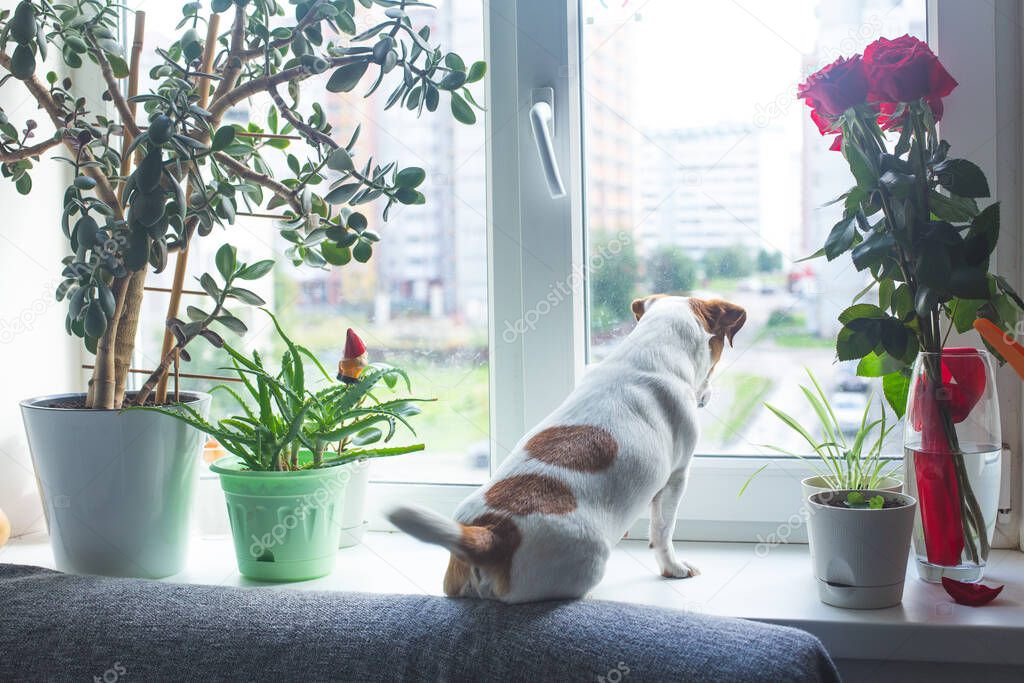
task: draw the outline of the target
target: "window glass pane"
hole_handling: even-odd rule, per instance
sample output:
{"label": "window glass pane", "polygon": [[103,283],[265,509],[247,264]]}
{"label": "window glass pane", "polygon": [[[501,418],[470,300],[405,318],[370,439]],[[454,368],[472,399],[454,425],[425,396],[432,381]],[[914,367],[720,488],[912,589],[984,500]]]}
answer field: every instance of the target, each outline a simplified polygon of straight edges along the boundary
{"label": "window glass pane", "polygon": [[[330,93],[324,88],[329,74],[302,82],[299,109],[308,118],[315,102],[323,106],[335,140],[346,143],[358,123],[362,130],[354,152],[357,167],[370,157],[381,164],[396,161],[399,167],[417,166],[426,169],[427,179],[419,189],[427,196],[425,205],[393,206],[387,223],[381,220],[384,201],[358,207],[381,237],[368,264],[354,262],[328,270],[293,265],[284,253],[288,247],[272,217],[240,215],[234,225],[193,242],[186,288],[199,289],[193,277],[213,268],[213,255],[225,239],[238,247],[240,260],[277,259],[273,273],[251,287],[266,300],[292,338],[312,349],[330,370],[341,357],[347,327],[353,327],[367,344],[371,361],[383,361],[409,371],[415,396],[438,398],[411,421],[418,433],[393,444],[423,441],[427,451],[374,462],[373,478],[390,481],[480,483],[489,475],[485,161],[483,112],[478,111],[476,125],[466,126],[453,120],[445,93],[436,112],[421,115],[399,106],[385,111],[386,99],[401,77],[400,69],[389,76],[374,97],[363,99],[375,68],[352,93]],[[430,25],[430,42],[462,55],[469,63],[483,57],[482,3],[435,1],[436,9],[408,8],[414,25]],[[186,28],[174,29],[181,16],[181,4],[141,2],[137,8],[147,10],[147,68],[155,65],[153,47],[170,44]],[[151,292],[147,298],[138,367],[154,367],[158,359],[166,296]],[[236,306],[251,330],[244,338],[228,336],[228,343],[278,356],[283,349],[265,315]],[[262,95],[235,110],[224,122],[269,130],[270,98]],[[299,140],[288,140],[284,150],[266,146],[263,157],[280,178],[291,177],[286,154],[305,160],[308,150]],[[223,375],[224,356],[197,343],[185,371]],[[383,7],[367,10],[357,3],[357,30],[361,31],[385,20]],[[174,259],[164,274],[149,277],[149,285],[168,287]],[[472,85],[473,96],[485,108],[483,83]],[[189,381],[182,385],[208,388],[213,382]],[[197,303],[198,297],[185,297],[183,305]],[[324,36],[345,45],[346,37]]]}
{"label": "window glass pane", "polygon": [[854,366],[835,363],[836,316],[869,281],[848,260],[796,262],[817,250],[841,214],[841,206],[821,207],[853,184],[846,164],[814,127],[802,102],[795,99],[796,88],[805,76],[841,56],[849,56],[880,36],[925,35],[925,0],[822,0],[711,2],[583,0],[583,55],[589,280],[590,361],[600,360],[633,328],[630,299],[655,292],[681,292],[726,298],[747,308],[748,322],[716,369],[715,396],[702,413],[701,453],[765,454],[764,443],[806,452],[806,444],[760,405],[767,400],[811,426],[815,416],[798,389],[809,367],[837,407],[840,421],[854,430],[872,390],[880,397],[880,386],[854,377]]}

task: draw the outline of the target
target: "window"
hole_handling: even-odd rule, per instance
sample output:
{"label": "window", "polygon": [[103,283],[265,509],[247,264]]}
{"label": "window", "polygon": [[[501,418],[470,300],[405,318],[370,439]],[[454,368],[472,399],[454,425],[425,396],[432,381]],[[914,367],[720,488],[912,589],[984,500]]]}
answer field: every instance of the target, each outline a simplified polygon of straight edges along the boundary
{"label": "window", "polygon": [[[562,399],[589,363],[600,360],[631,328],[629,302],[634,295],[667,289],[719,294],[747,306],[751,319],[724,358],[714,398],[702,417],[704,433],[680,515],[679,537],[749,541],[776,531],[793,513],[805,464],[789,459],[769,459],[758,444],[794,445],[784,427],[759,407],[765,399],[798,413],[801,366],[808,364],[849,412],[862,405],[866,395],[852,370],[831,363],[835,316],[864,285],[845,263],[795,262],[818,248],[835,219],[817,207],[849,187],[848,169],[806,120],[806,109],[794,97],[797,84],[816,67],[857,51],[877,37],[907,33],[928,38],[952,72],[965,74],[942,122],[943,133],[986,169],[1015,168],[1016,133],[991,134],[1020,109],[1014,89],[1002,94],[994,83],[1014,82],[1018,69],[1006,8],[971,8],[928,0],[835,0],[699,2],[581,0],[574,2],[490,2],[488,10],[492,89],[490,95],[493,360],[496,456]],[[549,186],[530,127],[530,109],[551,99],[553,157],[566,193]],[[1010,174],[1003,173],[1001,199],[1013,202],[1018,193]],[[766,462],[771,464],[740,499],[736,493],[751,474]],[[963,35],[994,36],[983,50],[971,50]],[[1017,275],[1019,254],[1008,248],[1000,266]],[[1005,432],[1016,444],[1020,426],[1008,424]],[[1004,388],[1018,401],[1019,385]]]}
{"label": "window", "polygon": [[[300,340],[328,359],[340,353],[346,327],[356,327],[376,357],[412,370],[416,392],[439,398],[418,423],[427,452],[375,463],[374,525],[390,501],[415,498],[448,512],[501,461],[522,435],[560,403],[590,363],[602,359],[631,329],[630,299],[659,290],[721,295],[747,307],[750,319],[717,371],[716,396],[702,414],[703,436],[677,534],[684,538],[752,540],[775,531],[792,513],[804,464],[779,458],[739,500],[736,492],[768,455],[758,444],[800,447],[760,405],[767,400],[809,421],[795,382],[809,366],[848,413],[861,409],[870,386],[854,379],[853,368],[832,364],[836,315],[866,283],[846,263],[796,262],[819,246],[835,220],[833,210],[817,208],[850,184],[845,164],[810,124],[794,90],[807,73],[884,35],[926,35],[952,72],[966,74],[942,122],[945,133],[994,176],[1006,212],[1016,210],[1014,126],[996,126],[1020,115],[1015,91],[995,85],[1017,81],[1014,22],[997,20],[998,7],[980,3],[969,8],[933,0],[747,0],[681,3],[676,0],[443,0],[435,10],[408,8],[431,17],[432,35],[460,52],[488,60],[484,113],[475,127],[462,127],[444,115],[417,119],[406,111],[383,111],[383,102],[328,94],[322,82],[303,85],[303,108],[321,102],[339,135],[349,135],[356,120],[364,122],[359,152],[428,169],[427,205],[408,208],[379,228],[383,238],[369,263],[325,271],[291,266],[271,217],[242,215],[230,234],[245,260],[275,255],[279,264],[260,292]],[[564,195],[538,158],[530,114],[541,102],[550,106],[549,136]],[[180,8],[146,3],[151,30],[171,32]],[[247,116],[234,122],[271,131],[269,102],[256,97]],[[277,352],[258,314],[244,344]],[[219,244],[208,237],[192,255],[192,266],[208,263]],[[152,367],[158,354],[158,337],[143,343],[138,367]],[[999,255],[1001,269],[1018,277],[1020,256],[1008,248]],[[214,354],[203,352],[193,365],[198,372],[219,373]],[[286,164],[286,153],[268,144],[268,164]],[[164,301],[150,297],[148,315],[163,318]],[[1019,426],[1005,426],[1006,439],[1017,446]],[[1020,405],[1018,383],[1000,389]],[[964,41],[963,34],[993,39]]]}
{"label": "window", "polygon": [[[368,157],[426,169],[425,206],[394,206],[388,223],[381,222],[382,205],[366,204],[363,213],[382,238],[368,263],[325,269],[293,265],[272,216],[244,214],[222,236],[237,246],[243,261],[276,258],[274,273],[255,284],[294,340],[309,347],[328,366],[340,359],[348,326],[354,328],[366,343],[372,361],[384,361],[409,371],[415,395],[439,399],[414,421],[419,439],[428,445],[429,451],[374,463],[373,478],[387,481],[479,484],[489,476],[489,438],[487,336],[486,199],[484,175],[485,137],[482,119],[474,127],[460,124],[445,110],[419,117],[400,107],[385,111],[386,91],[364,100],[362,90],[336,95],[325,90],[327,75],[303,83],[299,110],[308,117],[315,102],[322,105],[336,137],[346,141],[361,122],[357,164]],[[416,23],[430,23],[431,39],[470,58],[483,57],[482,4],[448,1],[435,3],[437,9],[409,8]],[[147,31],[154,43],[170,44],[183,29],[174,29],[182,17],[180,4],[140,2],[138,8],[147,12]],[[278,356],[283,351],[264,315],[250,311],[248,335],[228,342]],[[261,133],[280,133],[268,120],[273,110],[269,96],[252,98],[249,111],[228,121]],[[263,156],[271,168],[285,168],[288,153],[304,160],[303,142],[286,138],[267,138]],[[220,240],[216,233],[195,243],[189,258],[189,272],[198,275],[211,267]],[[199,346],[187,371],[218,375],[221,355]],[[142,342],[138,367],[154,368],[162,340],[158,331]],[[356,16],[360,31],[383,19],[384,8],[360,9]],[[145,311],[153,321],[165,317],[166,299],[151,294]],[[152,286],[169,286],[174,260],[166,272],[148,281]],[[183,384],[208,388],[214,381]]]}

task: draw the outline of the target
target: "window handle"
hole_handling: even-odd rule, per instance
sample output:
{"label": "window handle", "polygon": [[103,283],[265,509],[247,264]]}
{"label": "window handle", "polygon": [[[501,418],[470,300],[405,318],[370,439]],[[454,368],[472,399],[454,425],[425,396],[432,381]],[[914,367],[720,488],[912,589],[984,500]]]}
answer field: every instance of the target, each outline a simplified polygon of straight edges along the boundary
{"label": "window handle", "polygon": [[530,118],[533,135],[541,164],[551,197],[558,198],[565,196],[565,189],[558,167],[553,144],[553,103],[554,93],[553,88],[547,87],[533,89],[532,94],[533,103],[530,112]]}

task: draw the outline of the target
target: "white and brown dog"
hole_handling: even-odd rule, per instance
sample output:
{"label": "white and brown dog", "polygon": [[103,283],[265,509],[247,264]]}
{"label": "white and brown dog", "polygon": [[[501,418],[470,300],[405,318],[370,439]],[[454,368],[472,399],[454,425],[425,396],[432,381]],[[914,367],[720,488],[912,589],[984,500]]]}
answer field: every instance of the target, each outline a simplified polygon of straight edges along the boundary
{"label": "white and brown dog", "polygon": [[676,558],[672,543],[676,517],[699,432],[696,409],[705,405],[710,395],[710,378],[725,346],[747,320],[744,309],[726,301],[656,295],[632,302],[637,327],[604,361],[589,370],[578,386],[552,414],[527,434],[497,469],[492,480],[459,505],[453,521],[422,507],[400,506],[388,516],[397,527],[419,539],[446,547],[452,553],[443,588],[449,596],[483,597],[513,603],[583,596],[601,580],[610,551],[649,504],[651,544],[664,577],[683,578],[698,574],[697,568]]}

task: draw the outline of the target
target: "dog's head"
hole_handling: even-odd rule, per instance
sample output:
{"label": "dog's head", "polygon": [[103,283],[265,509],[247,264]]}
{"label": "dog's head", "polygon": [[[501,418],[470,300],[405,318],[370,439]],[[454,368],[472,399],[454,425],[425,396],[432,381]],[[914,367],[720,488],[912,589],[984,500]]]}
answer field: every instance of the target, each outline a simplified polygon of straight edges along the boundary
{"label": "dog's head", "polygon": [[695,366],[702,375],[697,377],[698,385],[695,389],[699,406],[703,407],[711,398],[711,375],[723,352],[727,340],[732,347],[734,336],[746,322],[746,312],[741,306],[719,299],[704,299],[656,294],[632,301],[632,310],[638,322],[653,309],[664,310],[667,315],[686,318],[685,332],[703,336],[707,343],[697,345],[702,357],[697,359]]}

